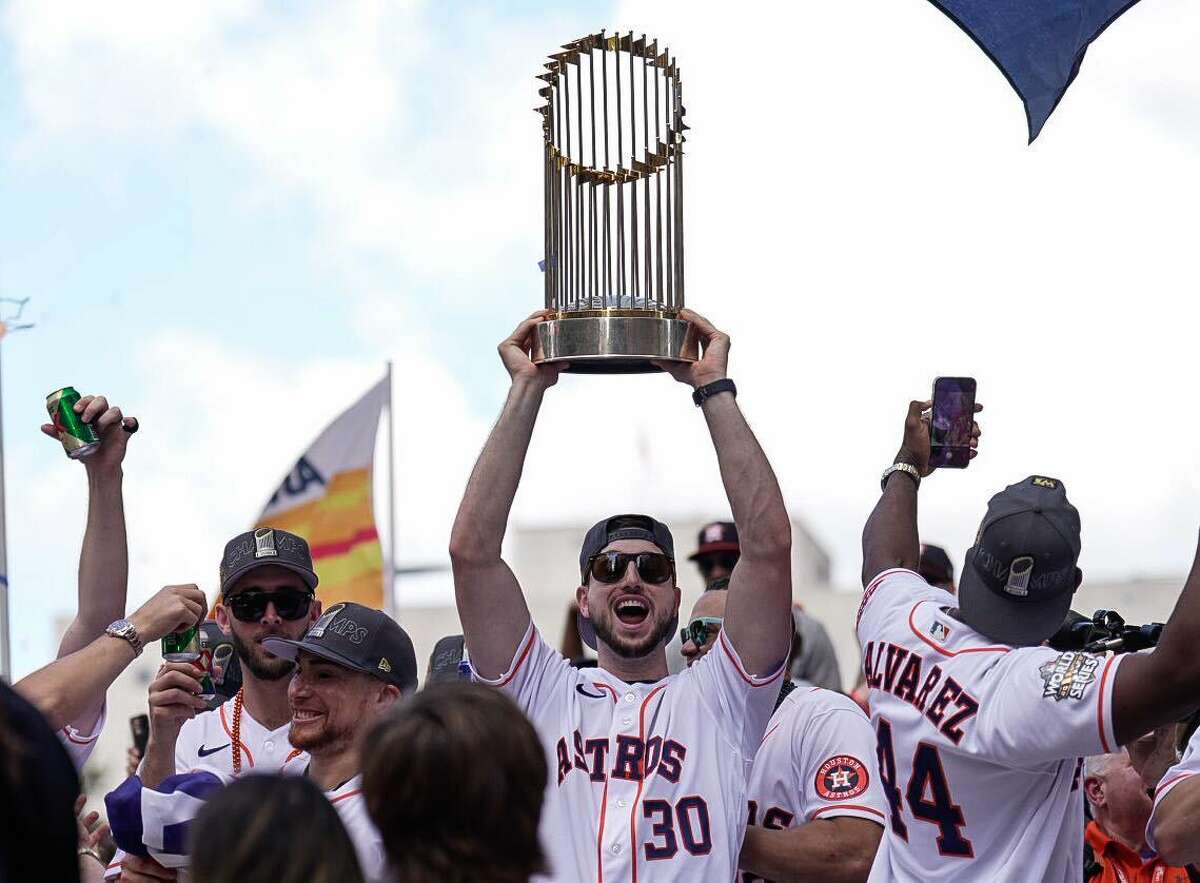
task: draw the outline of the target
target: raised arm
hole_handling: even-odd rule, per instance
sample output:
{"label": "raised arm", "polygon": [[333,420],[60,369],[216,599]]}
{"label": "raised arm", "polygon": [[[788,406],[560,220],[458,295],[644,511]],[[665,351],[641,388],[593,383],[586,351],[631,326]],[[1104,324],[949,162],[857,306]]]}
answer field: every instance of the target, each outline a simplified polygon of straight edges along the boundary
{"label": "raised arm", "polygon": [[[88,482],[88,516],[79,565],[77,614],[65,633],[58,649],[58,657],[62,658],[81,649],[101,635],[109,624],[125,616],[128,568],[127,540],[123,503],[123,463],[129,438],[138,426],[136,418],[122,416],[121,408],[110,406],[105,396],[84,396],[73,407],[99,433],[101,448],[83,460]],[[44,424],[41,431],[57,440],[53,424]],[[85,710],[85,714],[99,712],[99,704],[95,709]]]}
{"label": "raised arm", "polygon": [[1112,703],[1114,732],[1120,745],[1131,742],[1159,725],[1182,719],[1200,706],[1200,655],[1195,651],[1200,639],[1200,547],[1198,547],[1188,578],[1162,633],[1158,644],[1152,652],[1129,654],[1123,659],[1116,676]]}
{"label": "raised arm", "polygon": [[545,390],[555,383],[564,365],[536,366],[529,359],[532,337],[547,311],[539,311],[520,324],[497,348],[512,381],[507,400],[471,474],[453,526],[449,551],[452,565],[458,611],[472,665],[482,677],[493,678],[505,673],[530,622],[530,613],[517,580],[500,553],[511,507],[519,484],[526,454]]}
{"label": "raised arm", "polygon": [[[136,658],[131,643],[121,638],[102,635],[82,648],[56,660],[22,679],[13,687],[40,710],[52,728],[57,729],[74,720],[85,710],[100,705],[107,690],[124,669]],[[174,631],[196,624],[203,616],[206,608],[204,594],[194,586],[171,586],[161,590],[129,617],[143,644],[151,643]]]}
{"label": "raised arm", "polygon": [[[880,573],[891,568],[906,568],[915,571],[919,565],[920,547],[917,520],[917,480],[907,472],[895,471],[887,478],[881,496],[865,525],[862,539],[863,551],[862,581],[864,588]],[[931,450],[929,419],[924,413],[931,407],[931,401],[911,401],[906,415],[902,445],[893,462],[897,464],[906,464],[916,469],[922,479],[929,476],[933,470],[929,465]],[[972,428],[970,457],[974,459],[981,432],[976,422]],[[982,411],[982,405],[976,404],[975,412]]]}
{"label": "raised arm", "polygon": [[[721,476],[739,534],[740,558],[731,576],[723,629],[751,674],[758,676],[771,674],[787,658],[792,634],[791,603],[791,525],[774,472],[732,394],[724,391],[705,399],[702,408],[717,455]],[[687,309],[680,316],[693,324],[704,346],[702,359],[690,364],[660,363],[676,379],[696,389],[726,378],[730,339],[706,319]]]}

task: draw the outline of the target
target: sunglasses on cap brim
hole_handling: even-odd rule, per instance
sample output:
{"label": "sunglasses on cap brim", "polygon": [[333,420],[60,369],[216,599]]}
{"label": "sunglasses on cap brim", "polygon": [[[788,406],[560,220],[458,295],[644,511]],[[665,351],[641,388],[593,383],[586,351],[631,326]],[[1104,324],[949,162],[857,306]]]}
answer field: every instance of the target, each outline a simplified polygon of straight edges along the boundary
{"label": "sunglasses on cap brim", "polygon": [[705,554],[697,558],[697,564],[703,573],[709,572],[718,567],[731,572],[738,562],[740,555],[736,552],[715,552]]}
{"label": "sunglasses on cap brim", "polygon": [[639,578],[646,582],[655,584],[665,582],[674,575],[674,562],[670,557],[662,553],[652,552],[628,553],[613,551],[605,551],[592,556],[588,562],[588,571],[597,581],[610,584],[620,581],[626,573],[630,562],[635,565]]}
{"label": "sunglasses on cap brim", "polygon": [[265,616],[269,604],[273,604],[276,612],[281,619],[294,621],[307,616],[311,608],[313,597],[311,593],[295,589],[282,589],[268,592],[263,590],[250,588],[224,599],[225,605],[233,616],[241,622],[257,622]]}

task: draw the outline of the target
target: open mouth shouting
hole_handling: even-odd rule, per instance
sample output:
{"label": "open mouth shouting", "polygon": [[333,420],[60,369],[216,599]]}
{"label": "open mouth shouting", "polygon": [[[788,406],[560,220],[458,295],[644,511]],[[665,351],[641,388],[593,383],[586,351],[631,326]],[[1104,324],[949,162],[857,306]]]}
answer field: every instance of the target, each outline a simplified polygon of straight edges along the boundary
{"label": "open mouth shouting", "polygon": [[615,616],[620,623],[631,628],[636,628],[644,623],[650,616],[650,605],[643,596],[627,595],[618,599],[613,605],[613,609]]}

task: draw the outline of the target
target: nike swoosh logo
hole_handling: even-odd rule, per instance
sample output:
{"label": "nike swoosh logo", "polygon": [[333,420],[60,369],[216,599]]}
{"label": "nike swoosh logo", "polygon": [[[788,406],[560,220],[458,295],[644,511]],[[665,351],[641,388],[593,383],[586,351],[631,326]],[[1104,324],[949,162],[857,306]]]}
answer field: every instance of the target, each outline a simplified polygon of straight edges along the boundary
{"label": "nike swoosh logo", "polygon": [[198,756],[203,758],[223,750],[230,747],[231,743],[227,743],[224,745],[210,749],[206,749],[202,743],[198,750]]}
{"label": "nike swoosh logo", "polygon": [[605,698],[604,694],[598,693],[593,693],[586,690],[582,684],[576,684],[576,691],[582,695],[591,698],[601,699]]}

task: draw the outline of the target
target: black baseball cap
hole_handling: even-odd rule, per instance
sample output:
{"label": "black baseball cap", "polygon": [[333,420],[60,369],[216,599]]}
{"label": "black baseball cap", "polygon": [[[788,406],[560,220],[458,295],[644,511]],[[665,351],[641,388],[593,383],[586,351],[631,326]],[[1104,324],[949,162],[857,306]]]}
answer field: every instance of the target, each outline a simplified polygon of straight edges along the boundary
{"label": "black baseball cap", "polygon": [[740,552],[740,546],[737,528],[733,522],[727,521],[716,521],[707,524],[700,530],[697,541],[698,547],[696,552],[689,556],[689,560],[694,561],[706,555],[723,552]]}
{"label": "black baseball cap", "polygon": [[649,516],[640,514],[626,514],[609,517],[595,524],[586,534],[581,548],[579,560],[582,581],[586,583],[589,560],[611,543],[622,539],[643,539],[655,544],[670,558],[674,560],[673,536],[666,525]]}
{"label": "black baseball cap", "polygon": [[394,685],[406,693],[415,689],[417,684],[417,667],[414,648],[410,637],[394,620],[382,611],[351,602],[334,604],[311,626],[302,639],[294,640],[272,637],[263,639],[262,644],[271,653],[282,658],[295,659],[300,651],[307,651],[351,670],[362,672]]}
{"label": "black baseball cap", "polygon": [[959,607],[963,620],[976,630],[994,640],[1017,646],[1035,646],[1053,634],[1062,624],[1079,581],[1077,563],[1081,547],[1081,526],[1078,512],[1067,499],[1064,484],[1056,479],[1034,475],[992,496],[974,546],[968,552],[958,591]]}
{"label": "black baseball cap", "polygon": [[[647,515],[639,514],[623,514],[609,517],[596,523],[586,534],[581,548],[579,560],[582,585],[586,583],[590,559],[614,541],[627,539],[642,539],[655,544],[674,562],[673,536],[666,525]],[[597,647],[595,631],[590,619],[579,613],[577,617],[577,625],[583,643],[594,651]],[[673,633],[673,627],[668,633]]]}
{"label": "black baseball cap", "polygon": [[269,527],[261,527],[238,535],[226,544],[219,570],[221,594],[225,593],[241,577],[255,568],[267,565],[276,565],[295,572],[302,578],[309,589],[315,592],[319,580],[313,567],[309,544],[301,537],[283,530]]}
{"label": "black baseball cap", "polygon": [[920,556],[918,568],[919,574],[928,582],[933,585],[953,584],[954,578],[954,570],[952,562],[944,549],[936,545],[923,543],[920,547]]}

